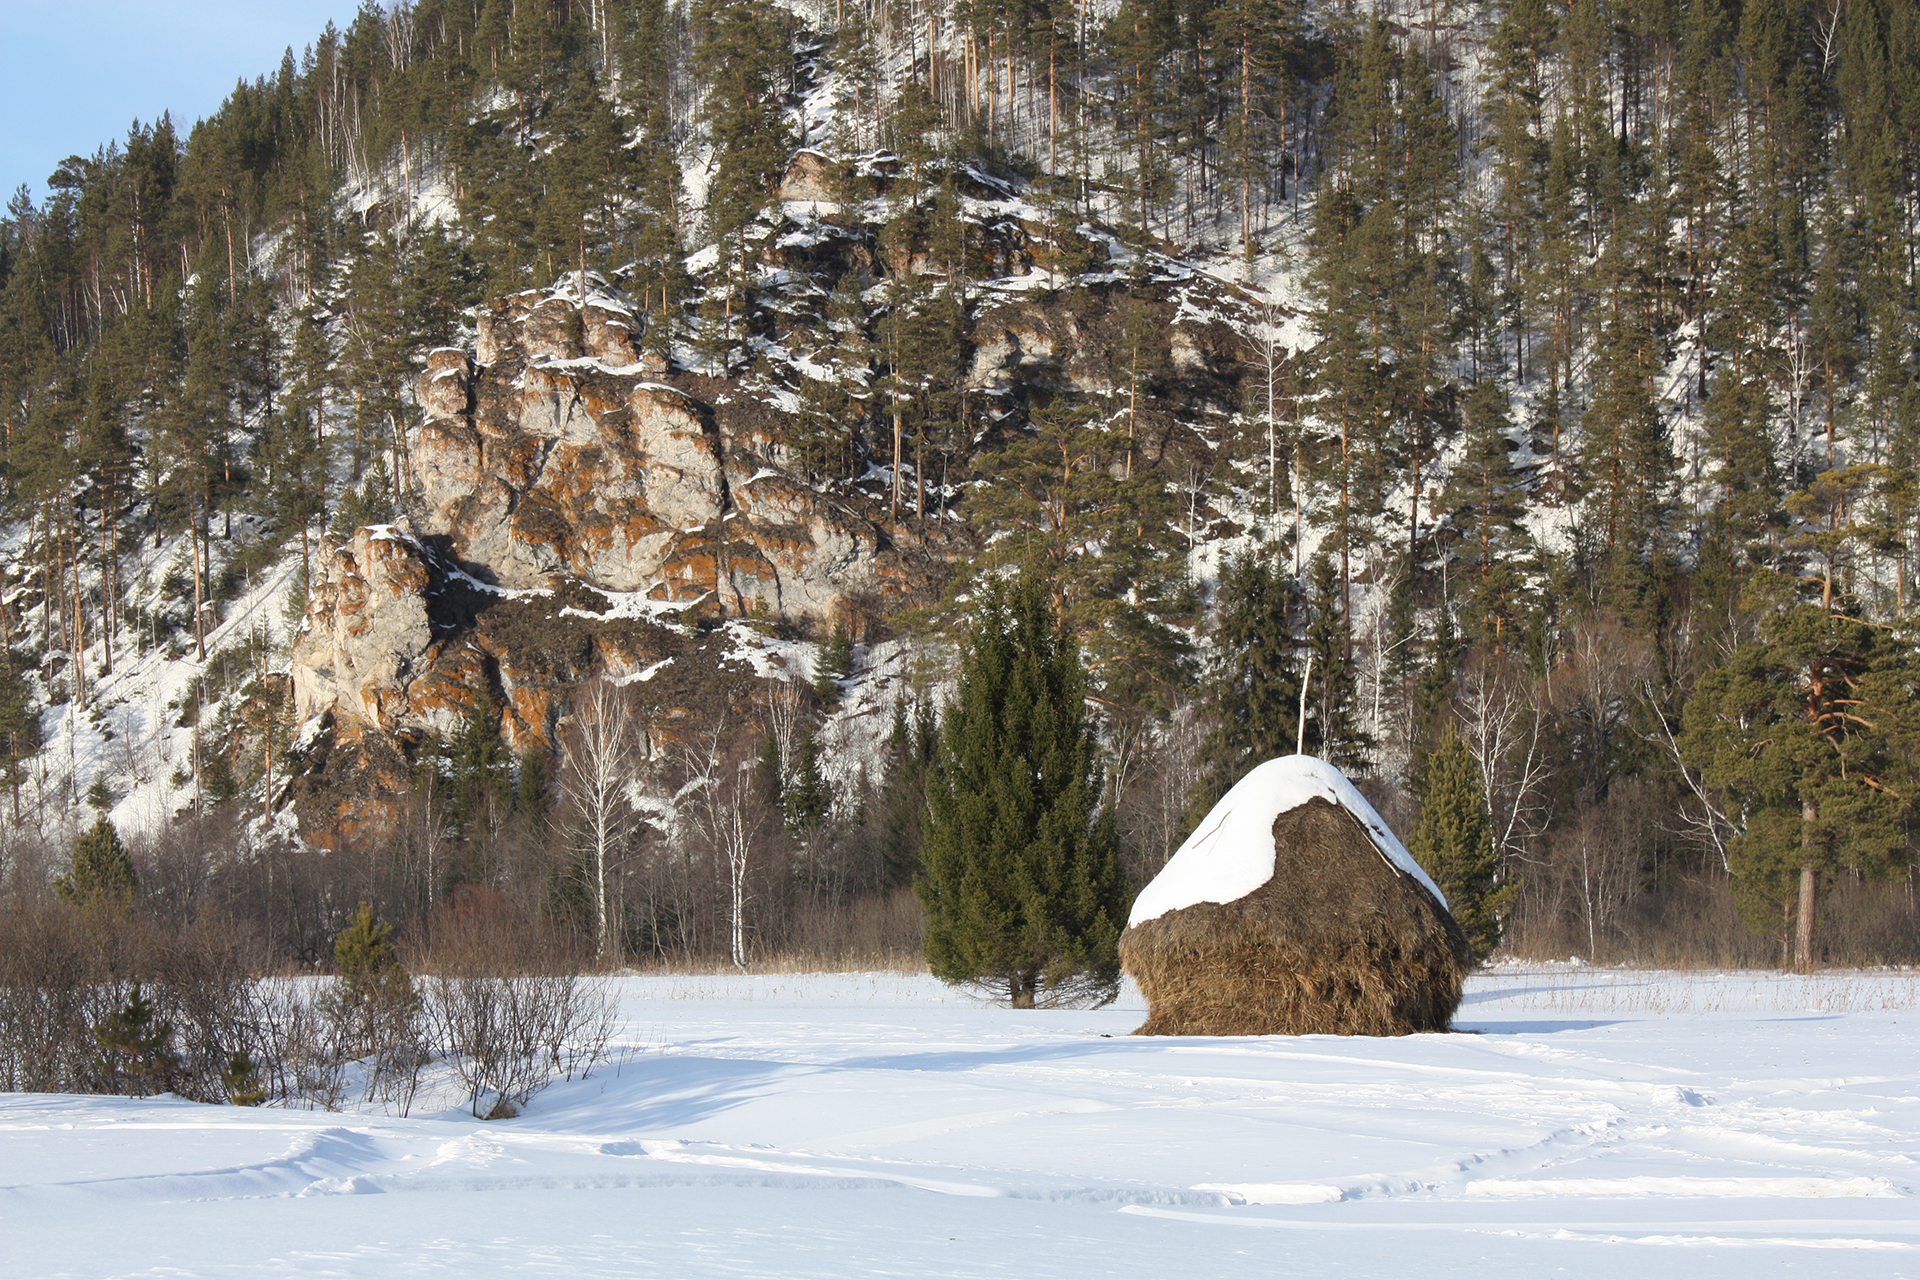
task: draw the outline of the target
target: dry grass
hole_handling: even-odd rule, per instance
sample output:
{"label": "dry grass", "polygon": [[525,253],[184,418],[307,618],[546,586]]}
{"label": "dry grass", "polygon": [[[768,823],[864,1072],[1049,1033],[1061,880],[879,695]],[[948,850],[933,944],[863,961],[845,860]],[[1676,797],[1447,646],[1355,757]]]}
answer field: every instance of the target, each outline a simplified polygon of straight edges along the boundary
{"label": "dry grass", "polygon": [[[822,901],[799,901],[777,939],[752,945],[745,973],[769,974],[878,971],[907,974],[927,972],[923,951],[924,916],[911,890],[903,887],[887,893]],[[632,965],[633,972],[669,974],[729,974],[741,972],[723,954],[703,951],[690,954],[669,954],[649,957]]]}
{"label": "dry grass", "polygon": [[1276,872],[1264,886],[1231,904],[1201,903],[1131,927],[1120,940],[1122,962],[1149,1002],[1149,1018],[1135,1034],[1230,1035],[1297,1034],[1395,1035],[1446,1030],[1459,1001],[1470,953],[1458,926],[1418,883],[1390,866],[1355,819],[1337,806],[1317,798],[1275,819]]}
{"label": "dry grass", "polygon": [[1600,969],[1562,965],[1501,964],[1471,978],[1470,1008],[1475,1019],[1536,1012],[1590,1016],[1627,1015],[1693,1015],[1726,1013],[1821,1014],[1908,1012],[1920,1006],[1920,972],[1904,969],[1797,974],[1755,969]]}
{"label": "dry grass", "polygon": [[799,975],[821,973],[884,973],[900,975],[926,974],[927,968],[924,955],[917,951],[886,950],[869,952],[850,949],[834,949],[817,952],[790,950],[753,954],[745,970],[734,966],[723,956],[652,957],[629,966],[623,971],[637,975],[660,976]]}

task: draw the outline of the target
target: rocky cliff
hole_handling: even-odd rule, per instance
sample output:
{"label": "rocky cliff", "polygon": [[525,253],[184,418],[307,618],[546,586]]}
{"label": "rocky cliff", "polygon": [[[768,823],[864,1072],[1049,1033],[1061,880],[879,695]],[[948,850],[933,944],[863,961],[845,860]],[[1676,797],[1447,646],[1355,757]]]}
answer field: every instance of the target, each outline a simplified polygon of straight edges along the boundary
{"label": "rocky cliff", "polygon": [[502,297],[479,318],[476,349],[433,350],[416,388],[425,421],[409,444],[413,518],[357,531],[343,546],[321,548],[290,663],[296,714],[306,729],[286,799],[295,805],[302,830],[325,843],[348,839],[392,822],[423,744],[454,734],[484,694],[491,694],[505,743],[517,753],[554,750],[574,690],[592,674],[649,679],[647,704],[666,720],[749,698],[738,663],[728,668],[727,618],[750,619],[761,629],[811,630],[844,615],[877,616],[929,585],[951,541],[887,519],[887,507],[853,489],[828,496],[783,471],[767,426],[765,403],[726,394],[726,385],[667,371],[634,348],[635,318],[617,294],[602,289]]}
{"label": "rocky cliff", "polygon": [[[885,467],[824,487],[804,482],[788,464],[796,404],[780,378],[754,371],[719,380],[672,367],[636,343],[642,321],[617,291],[593,275],[494,300],[475,318],[473,347],[432,350],[414,391],[423,416],[401,460],[411,500],[407,522],[357,532],[345,545],[323,549],[291,661],[296,711],[306,730],[290,797],[304,831],[323,840],[390,822],[424,744],[453,734],[490,692],[505,742],[517,752],[556,750],[574,689],[599,670],[624,680],[672,668],[644,697],[656,723],[737,705],[746,724],[757,719],[738,659],[738,623],[790,636],[819,635],[833,620],[883,620],[930,594],[991,529],[973,529],[953,507],[965,486],[940,484],[940,500],[895,503]],[[1150,311],[1163,355],[1151,389],[1158,411],[1138,410],[1144,384],[1120,368],[1120,351],[1137,357],[1143,340],[1121,322],[1119,274],[1098,289],[1055,291],[1033,269],[1019,217],[981,217],[971,267],[1001,284],[976,290],[959,371],[960,479],[972,453],[1024,431],[1028,402],[1065,393],[1123,405],[1151,457],[1191,453],[1195,467],[1211,464],[1202,421],[1224,422],[1241,353],[1219,316],[1232,291],[1185,267],[1157,276]],[[874,264],[860,230],[801,213],[766,238],[762,267],[772,278],[861,279]],[[802,351],[831,343],[826,321],[801,310],[759,347],[798,370]]]}
{"label": "rocky cliff", "polygon": [[848,594],[891,593],[925,582],[927,548],[906,525],[893,525],[856,495],[827,497],[786,474],[761,420],[765,406],[716,387],[664,380],[663,363],[634,349],[636,321],[624,302],[605,290],[587,296],[529,293],[500,299],[480,318],[476,351],[433,351],[416,391],[426,416],[413,465],[426,508],[421,533],[447,538],[450,552],[479,578],[512,588],[544,587],[565,577],[596,588],[683,603],[711,594],[720,609],[787,620],[829,617]]}

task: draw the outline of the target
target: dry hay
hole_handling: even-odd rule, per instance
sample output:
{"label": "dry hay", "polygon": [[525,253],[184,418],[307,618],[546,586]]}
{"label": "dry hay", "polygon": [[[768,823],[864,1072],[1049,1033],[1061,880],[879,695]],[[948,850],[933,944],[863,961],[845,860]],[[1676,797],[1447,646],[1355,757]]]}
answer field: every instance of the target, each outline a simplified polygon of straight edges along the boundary
{"label": "dry hay", "polygon": [[1134,1034],[1215,1035],[1312,1034],[1385,1035],[1446,1031],[1458,1004],[1470,955],[1465,936],[1444,907],[1416,879],[1392,866],[1350,812],[1318,797],[1278,815],[1273,826],[1276,854],[1273,877],[1234,903],[1199,903],[1129,927],[1119,943],[1122,961],[1149,1001],[1149,1018]]}

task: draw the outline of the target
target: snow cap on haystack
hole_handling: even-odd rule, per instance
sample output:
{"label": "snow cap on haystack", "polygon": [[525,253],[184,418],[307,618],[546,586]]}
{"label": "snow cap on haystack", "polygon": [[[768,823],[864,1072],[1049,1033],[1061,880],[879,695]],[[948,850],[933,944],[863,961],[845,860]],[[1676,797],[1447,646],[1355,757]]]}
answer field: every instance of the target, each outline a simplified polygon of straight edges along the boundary
{"label": "snow cap on haystack", "polygon": [[1123,963],[1149,1000],[1149,1017],[1139,1034],[1399,1034],[1446,1029],[1457,1006],[1470,951],[1439,890],[1343,773],[1321,759],[1297,754],[1259,764],[1228,792],[1136,900],[1120,945]]}

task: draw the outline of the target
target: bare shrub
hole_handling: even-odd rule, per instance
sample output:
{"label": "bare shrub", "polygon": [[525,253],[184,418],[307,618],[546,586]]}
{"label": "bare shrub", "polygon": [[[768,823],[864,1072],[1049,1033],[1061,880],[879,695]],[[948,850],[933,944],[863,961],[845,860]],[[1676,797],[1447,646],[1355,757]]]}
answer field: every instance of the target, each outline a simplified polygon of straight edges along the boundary
{"label": "bare shrub", "polygon": [[423,938],[404,949],[411,969],[443,976],[485,976],[577,972],[594,961],[593,954],[576,934],[556,927],[549,918],[517,907],[496,890],[486,886],[466,885],[457,888],[429,914]]}
{"label": "bare shrub", "polygon": [[502,1118],[513,1114],[556,1077],[584,1076],[604,1057],[614,1026],[615,1004],[604,982],[564,973],[503,976],[434,976],[425,980],[426,1008],[439,1048],[466,1091],[470,1111],[479,1118]]}
{"label": "bare shrub", "polygon": [[94,1092],[106,1086],[92,1029],[125,1001],[123,983],[110,979],[110,966],[103,963],[79,913],[61,904],[45,903],[15,908],[0,918],[0,1088],[10,1091]]}
{"label": "bare shrub", "polygon": [[259,959],[248,935],[228,923],[205,919],[169,932],[146,921],[107,909],[80,910],[60,903],[17,904],[0,918],[0,1088],[29,1091],[112,1092],[124,1085],[101,1048],[95,1032],[126,1004],[136,981],[152,1007],[156,1023],[171,1024],[174,1066],[161,1084],[185,1097],[214,1103],[227,1100],[219,1075],[235,1052],[250,1052],[255,1043],[253,981]]}
{"label": "bare shrub", "polygon": [[292,1105],[338,1111],[349,1097],[349,1064],[352,1060],[346,1041],[347,1030],[328,1011],[333,980],[323,978],[277,977],[263,980],[256,985],[255,1022],[258,1050],[255,1057],[270,1097]]}
{"label": "bare shrub", "polygon": [[158,1013],[172,1023],[179,1070],[173,1091],[200,1101],[225,1102],[228,1094],[220,1076],[236,1052],[255,1056],[258,1046],[254,976],[260,969],[260,955],[250,936],[231,922],[203,917],[171,933],[149,933],[141,941],[146,954],[138,968]]}
{"label": "bare shrub", "polygon": [[469,887],[436,909],[429,927],[431,945],[421,962],[431,975],[421,981],[425,1013],[434,1043],[466,1091],[470,1111],[486,1119],[512,1114],[555,1078],[587,1074],[605,1055],[614,1027],[615,1005],[604,981],[582,977],[575,969],[580,957],[545,920],[520,912],[494,891]]}

